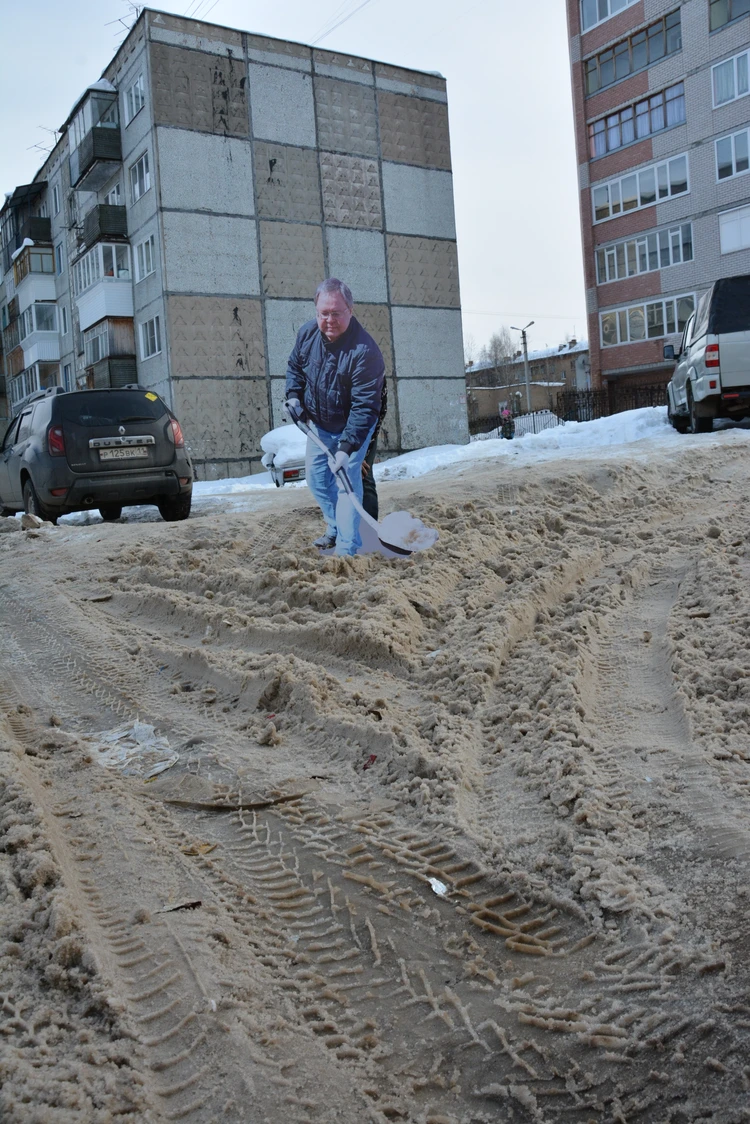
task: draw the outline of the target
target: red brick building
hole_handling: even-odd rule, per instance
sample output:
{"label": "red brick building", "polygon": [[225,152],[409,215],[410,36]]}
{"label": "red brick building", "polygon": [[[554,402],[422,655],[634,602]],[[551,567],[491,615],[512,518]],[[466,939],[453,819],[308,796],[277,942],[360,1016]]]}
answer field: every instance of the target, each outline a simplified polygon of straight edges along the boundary
{"label": "red brick building", "polygon": [[715,278],[750,272],[750,0],[567,0],[592,383],[609,387],[667,382],[673,365],[662,360],[664,342],[676,343],[700,295]]}

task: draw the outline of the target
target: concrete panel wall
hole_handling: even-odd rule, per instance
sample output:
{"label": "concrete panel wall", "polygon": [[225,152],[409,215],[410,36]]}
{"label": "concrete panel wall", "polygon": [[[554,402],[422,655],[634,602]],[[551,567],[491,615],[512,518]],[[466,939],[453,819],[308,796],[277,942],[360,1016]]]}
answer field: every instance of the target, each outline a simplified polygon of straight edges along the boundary
{"label": "concrete panel wall", "polygon": [[271,427],[266,379],[244,380],[215,377],[207,379],[187,379],[173,378],[175,412],[184,428],[191,454],[201,471],[200,476],[210,479],[225,476],[244,475],[254,470],[260,470],[260,437]]}
{"label": "concrete panel wall", "polygon": [[377,96],[380,122],[382,154],[384,160],[421,165],[449,170],[451,166],[447,106],[441,103],[380,90]]}
{"label": "concrete panel wall", "polygon": [[465,395],[465,378],[451,380],[403,380],[398,382],[398,402],[401,430],[401,438],[404,449],[415,449],[430,445],[466,443],[468,439],[468,428]]}
{"label": "concrete panel wall", "polygon": [[373,156],[378,156],[378,130],[374,89],[347,81],[338,81],[325,77],[315,77],[315,96],[318,130],[318,142],[321,148],[341,152]]}
{"label": "concrete panel wall", "polygon": [[248,136],[248,123],[246,90],[247,70],[245,63],[231,56],[221,58],[211,53],[184,49],[156,42],[151,42],[151,61],[154,123],[228,135]]}
{"label": "concrete panel wall", "polygon": [[262,254],[262,277],[266,296],[286,298],[292,297],[309,298],[324,275],[324,264],[322,230],[319,226],[313,226],[264,221],[260,223]]}
{"label": "concrete panel wall", "polygon": [[259,291],[259,280],[255,222],[249,219],[204,214],[192,212],[165,212],[163,216],[164,244],[167,286],[171,291],[216,294],[258,295]]}
{"label": "concrete panel wall", "polygon": [[312,78],[304,73],[272,67],[249,64],[253,132],[256,137],[287,144],[315,147],[316,139]]}
{"label": "concrete panel wall", "polygon": [[274,218],[316,223],[321,223],[321,197],[318,159],[315,150],[256,141],[255,146],[256,176],[256,188],[259,216],[263,218]]}
{"label": "concrete panel wall", "polygon": [[174,376],[190,377],[223,376],[265,378],[265,354],[261,305],[258,300],[178,295],[171,295],[168,300],[169,333],[172,341],[171,354],[171,368]]}
{"label": "concrete panel wall", "polygon": [[456,237],[451,173],[383,162],[382,167],[386,228],[389,232],[452,239]]}
{"label": "concrete panel wall", "polygon": [[425,308],[394,308],[392,312],[396,371],[399,378],[442,379],[463,377],[464,367],[461,321],[460,311],[450,311]]}
{"label": "concrete panel wall", "polygon": [[162,206],[169,208],[250,216],[254,215],[252,154],[249,141],[179,129],[162,128],[157,129],[157,148]]}
{"label": "concrete panel wall", "polygon": [[430,307],[459,308],[458,268],[455,243],[422,238],[387,235],[387,248],[391,287],[391,298],[394,304]]}
{"label": "concrete panel wall", "polygon": [[326,223],[375,229],[382,229],[382,206],[378,160],[326,152],[320,152],[320,162],[324,217]]}
{"label": "concrete panel wall", "polygon": [[383,303],[387,302],[387,290],[385,256],[383,235],[379,232],[354,230],[332,227],[327,230],[328,252],[328,270],[330,275],[347,281],[357,301]]}
{"label": "concrete panel wall", "polygon": [[266,300],[265,305],[266,329],[269,374],[272,378],[285,376],[288,358],[293,348],[297,333],[304,323],[314,318],[315,312],[313,301]]}

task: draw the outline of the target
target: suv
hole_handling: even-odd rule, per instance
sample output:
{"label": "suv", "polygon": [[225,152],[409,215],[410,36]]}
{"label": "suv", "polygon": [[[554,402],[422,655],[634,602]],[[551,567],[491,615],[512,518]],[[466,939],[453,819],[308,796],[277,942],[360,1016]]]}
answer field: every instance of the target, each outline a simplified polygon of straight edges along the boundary
{"label": "suv", "polygon": [[714,417],[738,419],[750,416],[750,274],[717,280],[702,298],[686,325],[677,356],[672,345],[664,345],[664,359],[676,359],[676,366],[668,387],[668,419],[677,432],[711,432]]}
{"label": "suv", "polygon": [[97,507],[104,521],[119,519],[123,505],[155,504],[167,522],[188,518],[191,505],[193,473],[180,424],[158,395],[141,386],[130,385],[122,388],[65,392],[58,386],[34,394],[7,430],[0,451],[0,509],[4,515],[23,510],[55,523],[60,515]]}

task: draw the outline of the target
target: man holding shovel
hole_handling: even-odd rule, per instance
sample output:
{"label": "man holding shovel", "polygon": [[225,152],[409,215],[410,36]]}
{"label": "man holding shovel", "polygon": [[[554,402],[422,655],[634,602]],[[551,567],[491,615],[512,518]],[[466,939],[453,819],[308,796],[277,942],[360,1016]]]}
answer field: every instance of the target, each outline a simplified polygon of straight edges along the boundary
{"label": "man holding shovel", "polygon": [[362,503],[362,465],[379,419],[385,370],[383,357],[376,343],[353,316],[353,300],[350,288],[338,279],[329,278],[319,285],[315,295],[316,318],[301,326],[289,360],[286,377],[286,397],[292,417],[298,416],[309,425],[327,449],[327,455],[308,437],[306,457],[306,473],[308,485],[320,507],[326,523],[326,532],[312,544],[324,550],[333,547],[338,555],[355,555],[361,544],[358,513],[338,483],[335,474],[343,466],[357,498]]}

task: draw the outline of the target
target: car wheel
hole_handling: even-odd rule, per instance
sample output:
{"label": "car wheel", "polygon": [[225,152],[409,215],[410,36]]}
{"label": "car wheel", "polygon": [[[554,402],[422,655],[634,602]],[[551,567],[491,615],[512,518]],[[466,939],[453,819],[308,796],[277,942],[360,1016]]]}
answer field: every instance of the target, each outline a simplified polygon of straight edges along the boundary
{"label": "car wheel", "polygon": [[122,512],[122,505],[105,505],[98,508],[103,521],[107,521],[109,522],[118,520],[121,516]]}
{"label": "car wheel", "polygon": [[711,432],[713,427],[713,419],[709,417],[702,417],[697,414],[697,408],[691,391],[688,390],[689,427],[691,434],[697,434]]}
{"label": "car wheel", "polygon": [[678,415],[672,414],[668,409],[668,418],[669,424],[679,433],[684,435],[687,431],[690,423],[690,419],[683,415]]}
{"label": "car wheel", "polygon": [[40,501],[30,479],[26,479],[23,489],[24,513],[32,514],[43,520],[56,524],[58,516],[47,509]]}
{"label": "car wheel", "polygon": [[166,521],[176,521],[187,519],[190,514],[192,495],[189,493],[176,496],[167,497],[163,497],[157,501],[157,506],[162,518]]}

